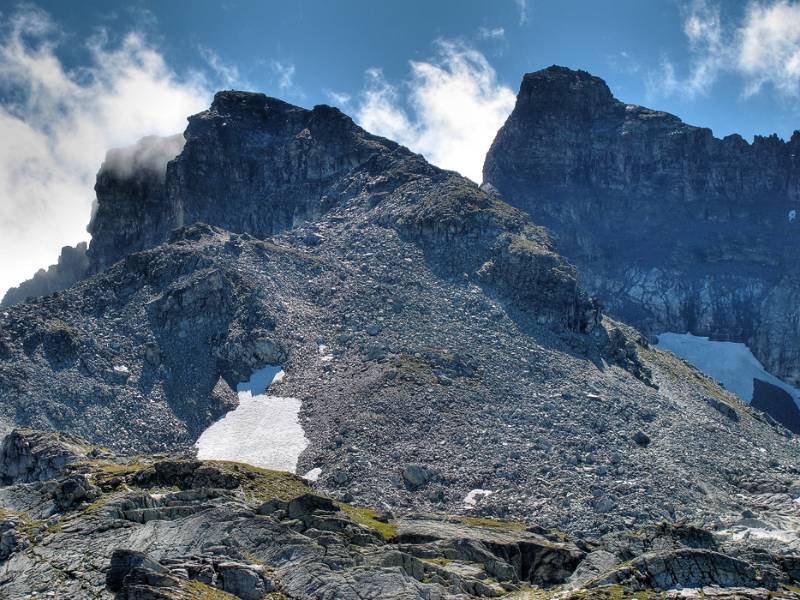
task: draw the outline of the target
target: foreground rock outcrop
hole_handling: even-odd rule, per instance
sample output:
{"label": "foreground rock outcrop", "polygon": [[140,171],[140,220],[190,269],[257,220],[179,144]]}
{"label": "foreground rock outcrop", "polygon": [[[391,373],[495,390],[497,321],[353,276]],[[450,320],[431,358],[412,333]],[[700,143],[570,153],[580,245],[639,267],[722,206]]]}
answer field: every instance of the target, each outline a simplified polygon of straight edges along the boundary
{"label": "foreground rock outcrop", "polygon": [[800,235],[800,135],[796,132],[787,143],[775,137],[756,137],[751,145],[736,134],[717,140],[709,129],[687,125],[672,115],[615,100],[604,81],[585,72],[552,67],[524,76],[514,111],[495,139],[484,164],[484,182],[498,191],[505,201],[529,213],[556,236],[558,250],[578,267],[582,285],[598,296],[611,314],[650,332],[689,332],[719,340],[745,342],[768,370],[796,386],[800,381],[800,315],[795,304],[800,291],[800,272],[794,255]]}
{"label": "foreground rock outcrop", "polygon": [[[525,598],[611,598],[667,596],[669,590],[681,587],[680,597],[759,598],[797,598],[795,572],[798,556],[789,550],[767,553],[756,542],[732,545],[708,531],[688,526],[661,525],[634,533],[610,535],[595,541],[577,539],[527,523],[426,514],[388,514],[336,501],[316,491],[296,476],[233,463],[199,461],[166,456],[122,458],[74,439],[76,452],[50,473],[51,479],[0,486],[0,595],[5,598],[44,597],[154,599],[238,598],[245,600],[304,598],[414,598],[429,599],[499,597],[521,600]],[[59,435],[28,431],[14,431],[15,446],[28,449],[21,453],[6,445],[0,453],[2,463],[33,461],[65,443]],[[93,492],[67,505],[61,503],[57,492],[80,480]]]}

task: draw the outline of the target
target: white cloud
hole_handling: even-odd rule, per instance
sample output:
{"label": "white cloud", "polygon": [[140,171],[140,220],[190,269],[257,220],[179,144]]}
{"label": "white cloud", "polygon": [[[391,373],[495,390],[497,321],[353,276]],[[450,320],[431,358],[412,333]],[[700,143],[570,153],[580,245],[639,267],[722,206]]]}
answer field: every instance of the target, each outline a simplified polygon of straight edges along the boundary
{"label": "white cloud", "polygon": [[215,75],[220,84],[224,84],[226,88],[248,89],[252,87],[242,77],[239,70],[236,66],[226,62],[214,51],[204,46],[199,46],[199,51],[201,56]]}
{"label": "white cloud", "polygon": [[739,40],[737,62],[737,68],[748,77],[748,84],[745,90],[746,95],[756,93],[766,84],[772,84],[779,92],[796,97],[800,92],[800,4],[779,1],[770,5],[766,4],[751,3],[748,8],[743,25],[738,34]]}
{"label": "white cloud", "polygon": [[276,78],[276,84],[279,90],[283,93],[288,93],[300,97],[304,97],[304,93],[294,85],[294,79],[296,68],[294,64],[288,62],[284,62],[276,60],[271,60],[270,66]]}
{"label": "white cloud", "polygon": [[525,24],[528,20],[528,0],[514,0],[519,10],[519,24],[521,25]]}
{"label": "white cloud", "polygon": [[723,30],[719,6],[710,4],[704,0],[695,0],[684,9],[683,32],[689,44],[690,60],[689,71],[686,77],[678,77],[675,66],[667,57],[663,57],[658,72],[648,74],[647,84],[649,96],[670,95],[680,95],[690,99],[707,93],[712,87],[721,71],[726,68],[730,62],[730,41]]}
{"label": "white cloud", "polygon": [[62,246],[88,239],[85,229],[90,217],[95,175],[108,148],[131,144],[146,135],[170,135],[184,130],[187,116],[208,107],[211,91],[206,79],[194,73],[182,78],[169,69],[160,53],[140,34],[131,33],[114,45],[102,34],[84,41],[90,56],[90,65],[72,71],[65,68],[55,53],[62,34],[45,13],[31,7],[0,17],[0,95],[5,99],[0,108],[0,230],[0,293],[32,275],[39,268],[54,263]]}
{"label": "white cloud", "polygon": [[411,78],[400,88],[389,83],[379,69],[371,69],[366,72],[367,84],[356,110],[356,120],[368,131],[393,139],[424,155],[432,163],[444,168],[455,170],[477,182],[482,180],[482,167],[485,155],[495,136],[514,106],[515,95],[511,88],[500,83],[493,68],[480,52],[460,42],[438,41],[438,55],[429,62],[411,62]]}
{"label": "white cloud", "polygon": [[352,100],[352,96],[346,93],[342,93],[331,90],[326,90],[325,92],[329,99],[337,106],[341,108],[347,107]]}
{"label": "white cloud", "polygon": [[681,95],[690,99],[708,92],[722,73],[731,73],[739,76],[743,83],[743,95],[746,97],[758,92],[768,84],[781,94],[788,96],[800,96],[800,4],[783,0],[768,2],[750,1],[738,26],[723,23],[719,4],[713,4],[703,0],[694,0],[685,10],[683,29],[686,37],[691,58],[687,75],[682,77],[677,76],[675,64],[667,58],[663,58],[660,70],[648,76],[648,95]]}
{"label": "white cloud", "polygon": [[503,27],[499,27],[489,28],[481,26],[478,30],[478,38],[486,40],[505,40],[505,30]]}

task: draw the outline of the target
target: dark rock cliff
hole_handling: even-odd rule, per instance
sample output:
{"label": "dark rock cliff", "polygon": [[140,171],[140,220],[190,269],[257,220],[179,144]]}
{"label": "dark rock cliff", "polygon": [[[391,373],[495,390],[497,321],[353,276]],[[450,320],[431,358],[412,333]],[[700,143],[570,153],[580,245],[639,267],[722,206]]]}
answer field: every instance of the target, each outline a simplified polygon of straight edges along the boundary
{"label": "dark rock cliff", "polygon": [[88,253],[90,261],[90,272],[96,273],[110,266],[130,253],[154,246],[166,240],[169,232],[178,225],[177,209],[167,199],[165,181],[168,161],[175,157],[183,148],[184,140],[182,134],[166,138],[147,137],[130,147],[110,150],[98,174],[95,187],[96,197],[96,209],[87,228],[92,237]]}
{"label": "dark rock cliff", "polygon": [[557,66],[524,76],[515,108],[496,138],[484,164],[484,182],[498,190],[505,201],[528,212],[555,235],[558,250],[578,267],[582,285],[600,297],[609,312],[654,333],[665,331],[690,332],[720,340],[746,342],[768,370],[795,384],[800,383],[800,276],[795,255],[800,235],[800,132],[785,142],[774,136],[756,137],[751,145],[736,134],[717,140],[709,129],[689,126],[673,115],[619,102],[600,78]]}

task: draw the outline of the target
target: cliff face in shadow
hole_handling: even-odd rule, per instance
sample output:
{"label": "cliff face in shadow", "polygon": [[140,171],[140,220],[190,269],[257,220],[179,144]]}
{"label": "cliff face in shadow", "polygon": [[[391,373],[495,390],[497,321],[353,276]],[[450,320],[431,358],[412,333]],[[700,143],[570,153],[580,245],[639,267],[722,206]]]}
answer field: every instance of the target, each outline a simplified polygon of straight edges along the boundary
{"label": "cliff face in shadow", "polygon": [[800,274],[795,255],[800,236],[800,133],[785,142],[775,137],[756,137],[751,145],[736,134],[717,140],[709,129],[689,126],[673,115],[619,102],[602,80],[587,73],[557,66],[524,76],[515,109],[495,139],[484,165],[484,179],[509,203],[530,213],[536,221],[553,232],[558,250],[578,267],[582,285],[601,298],[609,313],[654,333],[673,330],[746,343],[768,370],[796,385],[800,382],[800,313],[795,299],[800,296]]}

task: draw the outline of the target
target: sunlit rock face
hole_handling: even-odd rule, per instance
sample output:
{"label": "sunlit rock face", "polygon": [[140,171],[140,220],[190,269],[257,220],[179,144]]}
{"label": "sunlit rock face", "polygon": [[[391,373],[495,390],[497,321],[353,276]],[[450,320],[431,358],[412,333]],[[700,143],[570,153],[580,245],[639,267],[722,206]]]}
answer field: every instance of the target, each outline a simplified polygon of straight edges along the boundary
{"label": "sunlit rock face", "polygon": [[583,71],[552,67],[524,76],[515,109],[495,139],[484,165],[484,178],[507,202],[532,214],[536,221],[552,230],[560,252],[577,265],[583,286],[600,297],[611,313],[652,332],[685,331],[714,338],[746,343],[769,371],[796,385],[800,382],[800,272],[795,257],[800,231],[797,209],[800,205],[800,133],[785,142],[776,137],[756,137],[751,145],[737,135],[716,139],[709,129],[687,125],[672,115],[615,100],[604,81]]}

